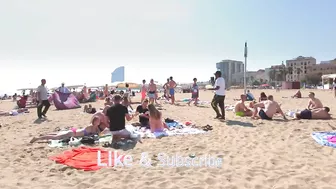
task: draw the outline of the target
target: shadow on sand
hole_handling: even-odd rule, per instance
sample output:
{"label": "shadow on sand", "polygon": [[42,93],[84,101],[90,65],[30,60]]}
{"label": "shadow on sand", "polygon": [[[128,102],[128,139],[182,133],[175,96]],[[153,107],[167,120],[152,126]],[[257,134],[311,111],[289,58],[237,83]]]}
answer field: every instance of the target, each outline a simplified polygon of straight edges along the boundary
{"label": "shadow on sand", "polygon": [[48,122],[52,121],[45,118],[39,119],[40,118],[37,119],[32,123],[36,124],[40,124],[47,121]]}
{"label": "shadow on sand", "polygon": [[133,149],[136,145],[137,144],[137,140],[126,139],[122,139],[117,142],[115,142],[111,144],[106,145],[103,147],[107,147],[115,149],[119,149],[125,151]]}
{"label": "shadow on sand", "polygon": [[253,123],[248,122],[244,122],[235,120],[226,120],[225,123],[226,121],[226,125],[231,126],[236,126],[251,127],[257,127],[252,124]]}

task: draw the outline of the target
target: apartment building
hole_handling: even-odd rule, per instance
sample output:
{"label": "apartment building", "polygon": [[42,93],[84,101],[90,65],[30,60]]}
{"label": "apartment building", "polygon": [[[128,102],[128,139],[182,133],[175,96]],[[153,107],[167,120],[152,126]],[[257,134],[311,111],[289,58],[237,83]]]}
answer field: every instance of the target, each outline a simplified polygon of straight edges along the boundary
{"label": "apartment building", "polygon": [[287,69],[289,72],[286,76],[286,81],[300,81],[304,79],[306,77],[308,70],[309,69],[314,65],[316,65],[316,59],[313,57],[306,57],[300,56],[298,57],[290,60],[286,60],[286,65]]}
{"label": "apartment building", "polygon": [[308,67],[306,76],[319,76],[329,74],[335,74],[336,72],[336,64],[334,63],[322,63],[321,61],[321,64],[312,65]]}
{"label": "apartment building", "polygon": [[233,74],[239,73],[243,73],[244,71],[244,64],[242,61],[232,60],[223,60],[220,62],[216,63],[216,69],[222,72],[222,76],[224,77],[226,82],[226,86],[229,87],[234,84],[238,83],[241,81],[237,81],[234,77],[233,79]]}

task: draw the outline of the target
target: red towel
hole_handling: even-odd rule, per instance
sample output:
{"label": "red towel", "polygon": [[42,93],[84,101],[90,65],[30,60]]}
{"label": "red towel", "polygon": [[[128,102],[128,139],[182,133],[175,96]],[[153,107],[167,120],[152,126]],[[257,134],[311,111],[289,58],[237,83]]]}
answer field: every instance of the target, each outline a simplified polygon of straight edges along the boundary
{"label": "red towel", "polygon": [[[103,149],[97,148],[92,148],[83,146],[75,149],[69,150],[66,151],[61,154],[54,156],[49,157],[49,159],[56,161],[58,163],[70,166],[78,169],[82,169],[86,171],[98,170],[102,168],[104,166],[99,166],[98,163],[98,151],[102,152],[101,153],[101,163],[106,163],[109,167],[108,163],[109,155],[109,151]],[[110,157],[112,161],[112,165],[110,166],[114,166],[114,153],[117,153],[112,151]],[[122,156],[120,161],[123,161],[124,156]]]}

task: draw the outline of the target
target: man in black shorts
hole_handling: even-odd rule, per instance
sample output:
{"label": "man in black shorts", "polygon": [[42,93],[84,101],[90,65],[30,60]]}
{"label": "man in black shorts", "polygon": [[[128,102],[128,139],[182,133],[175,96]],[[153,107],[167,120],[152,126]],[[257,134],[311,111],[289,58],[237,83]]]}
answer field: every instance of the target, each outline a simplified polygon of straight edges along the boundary
{"label": "man in black shorts", "polygon": [[111,133],[112,133],[114,137],[115,135],[124,138],[129,138],[130,136],[130,132],[125,129],[125,122],[126,124],[125,117],[127,121],[133,120],[131,119],[135,116],[129,114],[128,109],[124,106],[121,103],[122,97],[119,95],[115,95],[113,99],[114,103],[111,107],[107,109],[106,115],[109,119],[109,124]]}
{"label": "man in black shorts", "polygon": [[[221,119],[225,119],[225,109],[224,105],[225,95],[225,80],[222,76],[222,74],[220,71],[216,71],[215,75],[214,73],[216,79],[215,81],[214,88],[208,90],[215,90],[215,94],[211,103],[212,108],[213,108],[216,113],[216,119],[220,118]],[[219,105],[221,112],[219,112],[218,107]]]}

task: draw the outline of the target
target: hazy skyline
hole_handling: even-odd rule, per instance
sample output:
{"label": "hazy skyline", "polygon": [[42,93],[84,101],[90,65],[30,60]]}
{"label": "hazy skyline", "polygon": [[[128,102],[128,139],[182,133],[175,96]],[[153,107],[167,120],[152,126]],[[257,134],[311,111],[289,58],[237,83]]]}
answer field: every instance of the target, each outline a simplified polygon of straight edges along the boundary
{"label": "hazy skyline", "polygon": [[110,82],[111,72],[119,66],[125,66],[125,74],[126,80],[139,82],[143,79],[153,79],[162,82],[169,76],[173,76],[177,81],[184,82],[191,81],[195,76],[200,80],[208,80],[216,69],[215,63],[225,59],[244,60],[244,42],[248,41],[249,50],[247,70],[254,70],[267,67],[298,56],[314,56],[318,61],[336,59],[336,52],[334,48],[336,41],[335,11],[336,1],[330,0],[298,0],[294,1],[286,0],[281,1],[269,0],[126,0],[122,1],[112,0],[99,0],[95,1],[83,0],[61,0],[55,1],[43,0],[0,0],[0,20],[1,26],[0,35],[1,89],[11,90],[22,87],[39,85],[41,78],[46,78],[48,87],[58,86],[62,82],[73,84],[103,85]]}

